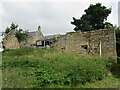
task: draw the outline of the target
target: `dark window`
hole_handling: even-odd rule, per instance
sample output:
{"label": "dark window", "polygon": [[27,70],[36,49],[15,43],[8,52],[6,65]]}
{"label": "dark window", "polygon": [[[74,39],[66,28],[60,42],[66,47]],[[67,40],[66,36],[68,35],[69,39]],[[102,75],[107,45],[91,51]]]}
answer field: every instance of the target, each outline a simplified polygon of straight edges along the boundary
{"label": "dark window", "polygon": [[88,45],[83,45],[81,46],[82,48],[87,50],[88,49]]}

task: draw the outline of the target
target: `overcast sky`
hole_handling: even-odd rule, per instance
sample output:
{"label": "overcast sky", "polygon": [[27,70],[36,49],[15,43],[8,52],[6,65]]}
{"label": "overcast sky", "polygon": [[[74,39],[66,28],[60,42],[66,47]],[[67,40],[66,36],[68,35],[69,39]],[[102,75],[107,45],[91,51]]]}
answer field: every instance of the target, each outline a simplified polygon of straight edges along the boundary
{"label": "overcast sky", "polygon": [[[16,0],[16,3],[15,0],[9,0],[9,3],[8,0],[5,0],[0,2],[0,32],[6,30],[4,29],[12,23],[12,22],[19,25],[20,28],[27,29],[30,31],[36,31],[39,25],[41,26],[41,31],[42,31],[44,35],[52,34],[56,34],[69,32],[73,31],[74,26],[69,23],[72,21],[72,17],[80,18],[84,12],[84,10],[88,8],[90,4],[94,4],[98,2],[103,3],[101,4],[107,7],[107,8],[111,8],[112,6],[112,12],[108,17],[108,22],[110,22],[114,25],[118,25],[118,4],[117,0],[114,1],[114,2],[111,0],[104,2],[106,0],[91,0],[91,3],[90,0],[82,1],[81,2],[78,0],[60,0],[62,1],[58,0],[35,0],[38,2],[34,2],[34,0]],[[113,2],[110,2],[111,1]]]}
{"label": "overcast sky", "polygon": [[118,7],[118,26],[120,26],[120,2],[119,0]]}

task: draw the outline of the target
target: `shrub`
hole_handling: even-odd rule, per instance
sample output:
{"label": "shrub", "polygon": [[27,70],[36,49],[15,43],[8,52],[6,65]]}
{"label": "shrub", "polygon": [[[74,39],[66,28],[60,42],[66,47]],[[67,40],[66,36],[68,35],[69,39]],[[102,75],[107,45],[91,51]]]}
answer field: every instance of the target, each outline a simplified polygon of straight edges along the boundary
{"label": "shrub", "polygon": [[[50,85],[62,85],[60,86],[68,85],[72,87],[74,87],[78,84],[84,84],[88,82],[93,82],[97,80],[102,80],[105,75],[108,71],[106,67],[106,63],[107,63],[106,59],[100,58],[90,58],[82,57],[82,60],[80,57],[76,59],[73,57],[69,55],[68,56],[64,55],[59,55],[61,56],[51,57],[51,58],[48,62],[46,67],[42,67],[42,71],[41,68],[36,69],[35,71],[35,75],[37,80],[35,84],[35,87],[46,87]],[[54,63],[50,64],[49,64],[53,59]]]}
{"label": "shrub", "polygon": [[[73,54],[63,53],[59,52],[59,55],[57,50],[49,49],[27,48],[27,47],[25,48],[21,48],[21,49],[5,51],[3,54],[3,69],[8,67],[11,68],[17,68],[15,67],[22,68],[29,68],[33,69],[29,72],[27,71],[22,72],[24,76],[31,75],[36,79],[34,80],[36,81],[32,82],[36,88],[43,87],[65,87],[74,87],[79,84],[84,84],[94,82],[97,80],[102,80],[109,72],[111,69],[112,71],[116,64],[110,60],[106,58],[95,57],[83,56],[77,56]],[[23,57],[26,55],[32,55],[36,56],[34,58],[28,57]],[[49,54],[51,55],[49,57],[48,53]],[[44,56],[44,55],[48,55],[48,56]],[[19,58],[17,57],[20,56]],[[53,54],[55,55],[52,55]]]}

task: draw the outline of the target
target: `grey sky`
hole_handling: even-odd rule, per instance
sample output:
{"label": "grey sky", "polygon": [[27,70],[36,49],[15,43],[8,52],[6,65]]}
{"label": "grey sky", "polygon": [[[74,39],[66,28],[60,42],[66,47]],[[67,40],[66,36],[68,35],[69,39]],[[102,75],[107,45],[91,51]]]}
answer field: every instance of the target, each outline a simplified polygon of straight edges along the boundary
{"label": "grey sky", "polygon": [[119,0],[118,7],[118,26],[120,26],[120,2]]}
{"label": "grey sky", "polygon": [[[2,27],[0,27],[1,32],[2,31],[13,22],[14,23],[18,24],[20,28],[27,29],[30,31],[34,31],[37,30],[38,25],[40,25],[43,33],[45,34],[43,35],[54,34],[64,33],[68,32],[73,31],[74,26],[69,23],[72,21],[73,16],[77,18],[80,18],[84,13],[84,9],[86,9],[88,8],[90,4],[94,4],[101,1],[102,0],[98,0],[97,2],[61,2],[1,2],[0,5],[1,5],[0,8],[2,15],[0,15],[2,17],[1,22]],[[108,8],[112,7],[112,12],[108,18],[108,21],[115,25],[116,24],[117,26],[118,20],[118,3],[116,2],[102,2],[102,5],[104,5]]]}

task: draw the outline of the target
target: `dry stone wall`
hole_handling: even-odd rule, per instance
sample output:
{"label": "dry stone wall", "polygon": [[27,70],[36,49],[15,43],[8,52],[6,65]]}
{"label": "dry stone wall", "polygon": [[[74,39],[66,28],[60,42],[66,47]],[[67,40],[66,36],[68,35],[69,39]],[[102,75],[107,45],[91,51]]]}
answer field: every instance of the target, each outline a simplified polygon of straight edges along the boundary
{"label": "dry stone wall", "polygon": [[69,33],[65,35],[63,35],[59,37],[57,42],[55,43],[54,43],[53,47],[56,49],[66,51],[75,53],[80,54],[89,55],[96,56],[111,57],[117,57],[116,50],[116,40],[114,30],[97,30],[93,31],[81,32]]}

